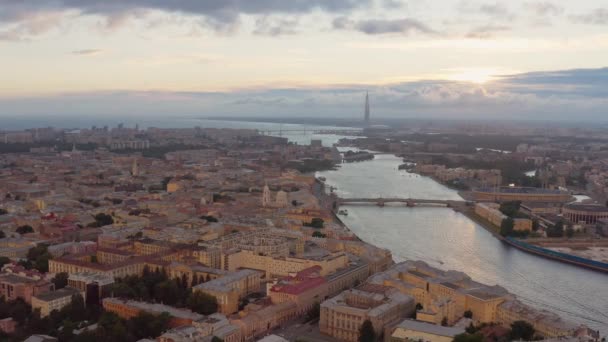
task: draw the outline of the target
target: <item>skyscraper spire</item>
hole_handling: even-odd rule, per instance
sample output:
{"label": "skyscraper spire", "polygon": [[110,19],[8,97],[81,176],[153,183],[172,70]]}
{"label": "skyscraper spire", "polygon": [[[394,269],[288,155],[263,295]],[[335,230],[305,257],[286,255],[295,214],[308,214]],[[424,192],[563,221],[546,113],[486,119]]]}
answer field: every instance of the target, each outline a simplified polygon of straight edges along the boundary
{"label": "skyscraper spire", "polygon": [[370,111],[369,98],[369,94],[366,90],[365,108],[365,113],[364,120],[366,124],[369,124],[370,120]]}

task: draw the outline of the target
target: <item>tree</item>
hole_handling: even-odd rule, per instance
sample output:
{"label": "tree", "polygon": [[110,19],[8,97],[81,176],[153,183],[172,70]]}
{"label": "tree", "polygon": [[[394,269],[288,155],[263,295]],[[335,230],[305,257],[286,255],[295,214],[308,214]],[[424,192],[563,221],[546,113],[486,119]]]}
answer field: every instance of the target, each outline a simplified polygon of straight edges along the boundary
{"label": "tree", "polygon": [[482,342],[484,338],[482,334],[476,333],[478,334],[474,334],[462,333],[463,334],[456,335],[454,338],[453,342]]}
{"label": "tree", "polygon": [[572,238],[574,235],[574,230],[571,226],[568,226],[567,230],[566,228],[566,235],[568,238]]}
{"label": "tree", "polygon": [[518,212],[520,208],[521,202],[519,201],[511,201],[507,202],[504,202],[500,204],[500,208],[499,209],[503,214],[509,217],[514,217]]}
{"label": "tree", "polygon": [[531,341],[534,336],[535,330],[533,326],[529,323],[525,321],[516,321],[511,324],[510,340],[520,340]]}
{"label": "tree", "polygon": [[110,225],[114,223],[112,216],[104,213],[99,213],[94,216],[94,217],[97,227],[102,227],[108,225]]}
{"label": "tree", "polygon": [[161,335],[163,331],[167,330],[171,317],[168,313],[164,312],[159,315],[153,315],[142,311],[139,315],[131,319],[127,323],[127,328],[131,334],[135,337],[136,340],[147,338],[155,338]]}
{"label": "tree", "polygon": [[61,272],[56,274],[52,281],[55,286],[56,290],[64,288],[68,283],[68,279],[69,275],[65,272]]}
{"label": "tree", "polygon": [[34,228],[29,225],[22,225],[16,229],[16,232],[22,235],[25,234],[34,232]]}
{"label": "tree", "polygon": [[52,255],[48,251],[48,246],[44,244],[40,244],[40,245],[33,247],[28,251],[27,258],[27,262],[26,267],[35,268],[39,271],[44,273],[48,272],[48,260],[52,259]]}
{"label": "tree", "polygon": [[320,304],[319,302],[315,302],[312,307],[311,307],[307,313],[306,319],[310,321],[318,319],[320,316]]}
{"label": "tree", "polygon": [[312,233],[312,237],[322,238],[326,238],[326,234],[322,233],[319,231],[315,231]]}
{"label": "tree", "polygon": [[6,264],[10,263],[11,260],[7,257],[1,256],[0,259],[0,268]]}
{"label": "tree", "polygon": [[224,340],[216,336],[213,336],[212,340],[211,338],[211,342],[223,342]]}
{"label": "tree", "polygon": [[508,217],[504,219],[503,218],[500,229],[500,234],[505,237],[509,236],[513,234],[514,225],[514,221],[512,217]]}
{"label": "tree", "polygon": [[374,342],[376,338],[376,334],[373,326],[371,321],[369,319],[364,321],[360,328],[359,333],[359,342]]}
{"label": "tree", "polygon": [[533,219],[532,222],[532,229],[533,231],[537,231],[539,229],[540,225],[538,219]]}
{"label": "tree", "polygon": [[217,300],[215,297],[200,291],[196,291],[191,293],[186,302],[186,306],[191,310],[200,314],[207,315],[217,312],[218,307]]}
{"label": "tree", "polygon": [[548,228],[546,233],[548,237],[563,237],[564,233],[563,222],[561,221],[557,221],[556,224],[551,227]]}
{"label": "tree", "polygon": [[319,229],[324,228],[324,220],[320,218],[313,218],[310,223],[306,223],[303,225],[310,227]]}
{"label": "tree", "polygon": [[466,310],[464,313],[464,317],[466,318],[470,318],[469,319],[473,317],[473,314],[471,310]]}

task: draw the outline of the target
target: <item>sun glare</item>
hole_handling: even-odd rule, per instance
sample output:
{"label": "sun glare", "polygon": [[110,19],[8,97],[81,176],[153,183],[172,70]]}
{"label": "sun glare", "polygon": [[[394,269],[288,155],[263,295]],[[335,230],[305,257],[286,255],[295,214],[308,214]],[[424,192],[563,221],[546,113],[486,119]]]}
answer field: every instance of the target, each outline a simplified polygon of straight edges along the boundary
{"label": "sun glare", "polygon": [[487,82],[492,80],[494,75],[497,73],[493,70],[487,69],[462,69],[464,70],[459,70],[450,76],[449,79],[456,81],[469,82],[479,84],[483,84]]}

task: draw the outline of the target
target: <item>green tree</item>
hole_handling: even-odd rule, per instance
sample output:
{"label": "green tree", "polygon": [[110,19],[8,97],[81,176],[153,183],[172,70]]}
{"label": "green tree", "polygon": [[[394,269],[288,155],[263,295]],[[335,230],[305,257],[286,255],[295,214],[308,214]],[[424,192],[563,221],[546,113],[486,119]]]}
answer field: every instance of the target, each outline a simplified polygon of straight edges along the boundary
{"label": "green tree", "polygon": [[371,321],[369,320],[365,320],[361,326],[359,332],[359,342],[374,342],[376,338],[376,333],[373,326]]}
{"label": "green tree", "polygon": [[311,307],[307,313],[306,319],[310,321],[318,319],[320,316],[320,304],[319,302],[315,302],[312,307]]}
{"label": "green tree", "polygon": [[482,334],[476,333],[478,334],[474,334],[462,333],[463,334],[456,335],[453,340],[455,342],[483,342],[484,339]]}
{"label": "green tree", "polygon": [[326,234],[323,233],[319,231],[315,231],[312,233],[312,237],[322,238],[326,238]]}
{"label": "green tree", "polygon": [[471,310],[466,310],[464,313],[464,317],[466,318],[470,318],[469,319],[473,317],[473,314]]}
{"label": "green tree", "polygon": [[48,251],[48,246],[44,244],[40,244],[40,245],[33,247],[29,250],[27,256],[27,265],[36,269],[41,272],[48,273],[48,260],[52,259],[52,255]]}
{"label": "green tree", "polygon": [[563,237],[564,233],[563,222],[561,221],[557,221],[556,224],[551,227],[548,228],[546,233],[548,237]]}
{"label": "green tree", "polygon": [[161,335],[163,331],[167,330],[171,317],[168,313],[164,312],[159,315],[153,315],[142,311],[138,316],[134,317],[127,322],[127,328],[130,334],[134,336],[136,340],[147,338],[155,338]]}
{"label": "green tree", "polygon": [[566,235],[568,238],[572,238],[574,235],[574,230],[573,228],[569,226],[566,230]]}
{"label": "green tree", "polygon": [[68,285],[68,280],[69,276],[67,272],[62,272],[56,274],[52,281],[54,285],[56,290],[61,289]]}
{"label": "green tree", "polygon": [[207,315],[217,312],[218,307],[217,300],[214,296],[209,295],[200,291],[193,291],[189,296],[186,302],[186,306],[191,310],[200,314]]}
{"label": "green tree", "polygon": [[520,208],[521,202],[519,201],[512,201],[508,202],[504,202],[500,204],[500,206],[499,210],[505,215],[509,217],[514,217],[518,212]]}
{"label": "green tree", "polygon": [[320,229],[324,228],[324,220],[320,218],[313,218],[310,223],[306,223],[303,225],[310,227]]}
{"label": "green tree", "polygon": [[508,217],[504,219],[503,218],[500,229],[500,234],[505,237],[509,236],[513,234],[514,225],[514,221],[512,217]]}
{"label": "green tree", "polygon": [[538,219],[533,219],[532,222],[532,230],[536,232],[539,229],[540,225]]}
{"label": "green tree", "polygon": [[216,336],[213,336],[212,340],[211,338],[211,342],[223,342],[224,340]]}
{"label": "green tree", "polygon": [[0,268],[6,264],[10,263],[11,261],[8,257],[0,256]]}
{"label": "green tree", "polygon": [[16,229],[16,232],[22,235],[25,234],[34,232],[34,230],[32,226],[28,225],[22,225]]}
{"label": "green tree", "polygon": [[535,332],[534,327],[529,323],[525,321],[516,321],[511,324],[510,340],[522,340],[529,341],[533,339]]}

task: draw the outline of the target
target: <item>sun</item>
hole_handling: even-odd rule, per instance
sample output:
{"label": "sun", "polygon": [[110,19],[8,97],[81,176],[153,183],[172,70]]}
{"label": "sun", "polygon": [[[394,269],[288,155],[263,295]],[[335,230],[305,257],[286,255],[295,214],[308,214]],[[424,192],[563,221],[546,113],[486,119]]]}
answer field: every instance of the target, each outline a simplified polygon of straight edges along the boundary
{"label": "sun", "polygon": [[465,82],[469,82],[477,84],[483,84],[487,82],[492,80],[496,74],[496,70],[486,69],[462,69],[457,71],[448,78],[451,80]]}

